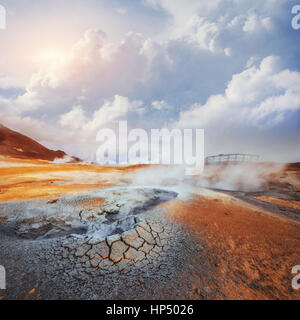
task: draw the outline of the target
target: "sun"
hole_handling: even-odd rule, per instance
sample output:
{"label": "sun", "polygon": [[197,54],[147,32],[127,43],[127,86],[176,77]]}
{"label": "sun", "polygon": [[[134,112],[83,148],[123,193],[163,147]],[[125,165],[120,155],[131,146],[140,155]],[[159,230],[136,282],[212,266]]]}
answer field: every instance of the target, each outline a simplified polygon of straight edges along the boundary
{"label": "sun", "polygon": [[43,50],[42,52],[38,54],[38,59],[41,63],[50,64],[58,62],[63,62],[65,58],[65,54],[62,52],[58,50],[52,49],[46,49],[48,50]]}

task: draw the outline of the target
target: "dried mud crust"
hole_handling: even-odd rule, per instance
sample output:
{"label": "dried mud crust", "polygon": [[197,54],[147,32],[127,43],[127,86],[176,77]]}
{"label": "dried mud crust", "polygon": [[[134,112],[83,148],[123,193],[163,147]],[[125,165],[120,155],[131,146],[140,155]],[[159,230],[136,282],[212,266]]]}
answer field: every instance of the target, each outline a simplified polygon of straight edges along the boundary
{"label": "dried mud crust", "polygon": [[[189,298],[184,296],[184,292],[189,293],[188,286],[193,285],[186,281],[183,285],[180,277],[186,269],[185,261],[191,254],[192,244],[188,234],[176,224],[164,217],[164,209],[160,207],[155,207],[135,218],[136,222],[133,228],[122,233],[100,239],[91,235],[71,235],[52,239],[34,240],[16,239],[2,232],[0,227],[0,263],[6,267],[7,273],[7,285],[8,289],[0,293],[0,299],[142,299]],[[193,250],[197,250],[197,246],[193,245]]]}
{"label": "dried mud crust", "polygon": [[77,239],[73,237],[65,239],[62,244],[63,250],[58,252],[58,256],[62,262],[76,262],[75,267],[80,268],[81,272],[93,275],[96,271],[97,275],[104,275],[108,273],[116,272],[127,273],[132,262],[135,264],[141,264],[146,263],[158,257],[171,240],[168,234],[171,230],[160,223],[151,219],[139,219],[140,221],[134,227],[134,228],[119,235],[113,235],[101,240],[87,237],[83,239]]}

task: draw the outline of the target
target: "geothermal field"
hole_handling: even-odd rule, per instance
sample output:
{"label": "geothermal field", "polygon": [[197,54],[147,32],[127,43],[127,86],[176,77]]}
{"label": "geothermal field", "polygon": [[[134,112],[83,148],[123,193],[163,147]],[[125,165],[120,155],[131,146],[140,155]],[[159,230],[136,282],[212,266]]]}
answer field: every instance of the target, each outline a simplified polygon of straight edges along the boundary
{"label": "geothermal field", "polygon": [[300,299],[300,292],[292,288],[292,268],[300,263],[300,164],[251,163],[220,165],[207,164],[201,176],[187,178],[181,168],[162,166],[105,167],[93,164],[75,163],[60,163],[56,161],[23,159],[1,156],[0,164],[0,264],[5,266],[7,289],[0,291],[0,299],[235,299]]}

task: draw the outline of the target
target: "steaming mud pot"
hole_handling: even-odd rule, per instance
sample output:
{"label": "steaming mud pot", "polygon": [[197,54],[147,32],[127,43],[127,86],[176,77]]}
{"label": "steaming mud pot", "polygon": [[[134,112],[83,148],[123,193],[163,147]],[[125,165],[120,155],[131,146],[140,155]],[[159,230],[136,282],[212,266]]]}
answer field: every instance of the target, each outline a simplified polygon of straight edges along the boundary
{"label": "steaming mud pot", "polygon": [[158,189],[144,188],[132,188],[113,188],[78,196],[65,196],[59,199],[49,201],[45,204],[41,201],[21,202],[9,203],[2,206],[2,210],[8,218],[5,223],[9,230],[14,230],[16,235],[28,239],[35,239],[37,240],[60,237],[70,234],[80,234],[92,237],[96,239],[101,239],[111,235],[120,234],[133,228],[139,219],[136,216],[161,203],[171,200],[177,196],[175,192]]}

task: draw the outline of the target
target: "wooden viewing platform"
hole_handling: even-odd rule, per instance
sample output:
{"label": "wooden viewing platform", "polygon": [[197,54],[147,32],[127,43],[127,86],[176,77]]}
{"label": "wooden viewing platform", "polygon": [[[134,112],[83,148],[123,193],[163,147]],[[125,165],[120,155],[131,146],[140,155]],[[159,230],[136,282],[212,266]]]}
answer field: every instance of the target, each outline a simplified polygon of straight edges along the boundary
{"label": "wooden viewing platform", "polygon": [[217,155],[209,156],[205,158],[205,164],[226,164],[230,163],[231,164],[235,164],[247,162],[257,162],[259,159],[259,155],[251,154],[245,154],[238,153],[234,154],[221,154]]}

